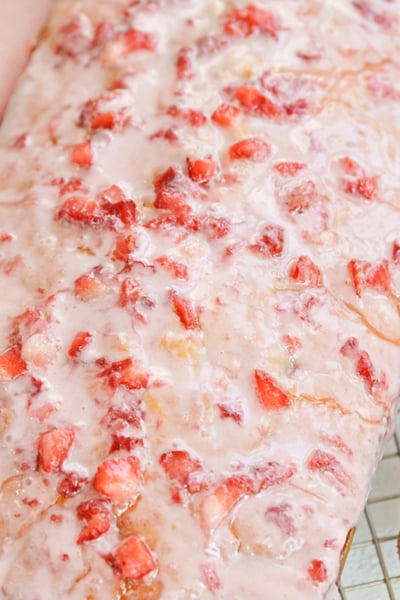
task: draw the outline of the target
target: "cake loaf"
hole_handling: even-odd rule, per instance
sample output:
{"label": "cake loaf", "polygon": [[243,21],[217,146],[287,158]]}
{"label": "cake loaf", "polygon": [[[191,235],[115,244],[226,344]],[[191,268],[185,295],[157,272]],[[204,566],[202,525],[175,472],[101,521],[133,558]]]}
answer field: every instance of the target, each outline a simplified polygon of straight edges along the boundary
{"label": "cake loaf", "polygon": [[400,381],[400,231],[399,206],[400,72],[394,57],[399,50],[399,2],[371,0],[300,1],[144,0],[57,0],[38,46],[10,102],[0,133],[0,270],[2,318],[0,326],[0,597],[5,600],[307,600],[339,598],[336,582],[345,539],[360,517],[384,443],[392,432]]}

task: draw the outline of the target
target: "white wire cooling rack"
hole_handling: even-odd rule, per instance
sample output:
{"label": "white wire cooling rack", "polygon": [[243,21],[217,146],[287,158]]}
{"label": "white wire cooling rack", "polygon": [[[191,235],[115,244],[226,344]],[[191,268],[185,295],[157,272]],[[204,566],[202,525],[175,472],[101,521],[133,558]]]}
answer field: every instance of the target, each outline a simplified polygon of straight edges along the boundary
{"label": "white wire cooling rack", "polygon": [[400,411],[397,416],[397,432],[386,446],[383,458],[378,468],[364,514],[357,528],[341,579],[339,588],[342,600],[400,600],[400,558],[397,545],[400,528]]}

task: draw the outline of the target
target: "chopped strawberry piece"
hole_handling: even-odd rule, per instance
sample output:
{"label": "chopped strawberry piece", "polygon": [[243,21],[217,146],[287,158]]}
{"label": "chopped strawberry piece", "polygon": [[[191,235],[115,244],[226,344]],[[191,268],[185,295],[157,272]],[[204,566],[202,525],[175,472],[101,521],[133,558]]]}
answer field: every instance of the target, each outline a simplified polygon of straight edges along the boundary
{"label": "chopped strawberry piece", "polygon": [[301,214],[308,210],[318,198],[318,195],[313,181],[305,181],[291,190],[286,196],[286,204],[288,211],[292,214]]}
{"label": "chopped strawberry piece", "polygon": [[286,334],[282,336],[282,341],[283,343],[286,347],[290,356],[296,353],[302,346],[301,340],[296,336],[292,336]]}
{"label": "chopped strawberry piece", "polygon": [[101,498],[95,497],[80,503],[77,507],[77,516],[78,520],[90,520],[92,516],[99,514],[106,516],[111,517],[110,500]]}
{"label": "chopped strawberry piece", "polygon": [[134,456],[125,456],[104,461],[98,466],[93,483],[94,488],[100,493],[118,502],[134,501],[141,489],[140,464],[138,459]]}
{"label": "chopped strawberry piece", "polygon": [[177,76],[179,80],[185,80],[194,78],[194,73],[193,60],[195,51],[193,47],[186,46],[180,49],[176,62]]}
{"label": "chopped strawberry piece", "polygon": [[276,461],[268,461],[265,465],[256,467],[254,469],[254,493],[258,493],[262,490],[267,489],[274,486],[281,485],[293,478],[297,471],[297,466],[293,463],[280,463]]}
{"label": "chopped strawberry piece", "polygon": [[164,185],[159,188],[155,198],[154,207],[160,209],[168,209],[174,211],[185,205],[186,195],[183,191],[178,189],[171,185]]}
{"label": "chopped strawberry piece", "polygon": [[61,197],[77,192],[86,193],[87,191],[83,183],[82,179],[75,177],[66,181],[62,180],[60,184],[60,188],[59,192]]}
{"label": "chopped strawberry piece", "polygon": [[237,503],[246,495],[254,493],[253,484],[252,480],[248,477],[244,476],[232,476],[216,487],[211,494],[207,495],[203,500],[200,507],[200,516],[201,524],[204,530],[209,533],[216,529],[227,516]]}
{"label": "chopped strawberry piece", "polygon": [[89,344],[93,337],[91,333],[86,331],[82,331],[77,333],[72,342],[69,348],[68,352],[68,356],[75,360],[78,358],[82,350]]}
{"label": "chopped strawberry piece", "polygon": [[181,296],[175,291],[171,291],[170,294],[174,310],[182,324],[186,329],[198,329],[200,325],[199,319],[197,314],[189,300]]}
{"label": "chopped strawberry piece", "polygon": [[220,239],[228,234],[230,230],[230,224],[228,220],[223,217],[215,217],[208,214],[201,222],[201,230],[206,236],[210,240]]}
{"label": "chopped strawberry piece", "polygon": [[143,446],[143,438],[137,438],[116,433],[112,433],[112,443],[110,449],[110,454],[114,452],[122,451],[131,452],[138,446]]}
{"label": "chopped strawberry piece", "polygon": [[129,424],[136,428],[139,428],[141,424],[140,417],[140,413],[135,405],[128,408],[119,408],[113,407],[109,408],[106,414],[101,421],[101,424],[103,424],[110,428],[118,429],[119,430]]}
{"label": "chopped strawberry piece", "polygon": [[67,457],[74,441],[75,435],[71,429],[65,428],[55,428],[40,435],[38,449],[38,462],[43,471],[55,473],[61,471],[63,464]]}
{"label": "chopped strawberry piece", "polygon": [[137,281],[131,278],[126,278],[121,284],[121,289],[120,296],[118,302],[118,306],[124,307],[130,304],[134,304],[140,299],[142,291],[140,286]]}
{"label": "chopped strawberry piece", "polygon": [[138,249],[138,241],[136,236],[131,234],[126,236],[121,235],[117,236],[115,248],[113,254],[114,258],[128,264],[132,263],[134,251]]}
{"label": "chopped strawberry piece", "polygon": [[175,132],[173,128],[169,128],[165,129],[160,129],[150,136],[149,140],[159,139],[163,139],[169,142],[170,143],[174,143],[178,141],[179,139],[178,135]]}
{"label": "chopped strawberry piece", "polygon": [[247,159],[256,162],[263,162],[270,154],[270,146],[266,142],[261,139],[256,137],[252,137],[240,141],[232,145],[229,149],[229,156],[231,160],[240,160]]}
{"label": "chopped strawberry piece", "polygon": [[21,355],[21,346],[18,344],[16,344],[4,352],[0,356],[0,380],[7,380],[16,378],[27,371],[27,364],[23,359]]}
{"label": "chopped strawberry piece", "polygon": [[104,289],[104,285],[94,276],[90,275],[83,275],[76,279],[74,285],[74,292],[76,297],[81,300],[85,302],[96,299],[101,295]]}
{"label": "chopped strawberry piece", "polygon": [[244,85],[237,88],[235,96],[236,98],[245,109],[252,114],[265,116],[271,118],[279,118],[282,114],[282,110],[279,106],[275,104],[254,87],[246,85]]}
{"label": "chopped strawberry piece", "polygon": [[222,104],[212,113],[211,117],[212,121],[222,127],[228,127],[232,126],[235,121],[240,114],[240,110],[236,106],[228,104]]}
{"label": "chopped strawberry piece", "polygon": [[378,292],[386,294],[390,294],[391,280],[389,266],[389,262],[385,259],[376,264],[371,264],[370,262],[361,260],[353,259],[348,264],[348,269],[355,292],[360,297],[365,288],[371,288]]}
{"label": "chopped strawberry piece", "polygon": [[138,536],[132,535],[125,540],[114,552],[114,564],[123,577],[139,580],[156,569],[157,565],[153,556],[147,544]]}
{"label": "chopped strawberry piece", "polygon": [[98,375],[101,376],[105,376],[110,387],[115,388],[121,385],[130,390],[137,390],[147,387],[149,380],[149,374],[136,366],[131,357],[123,360],[114,362],[107,368]]}
{"label": "chopped strawberry piece", "polygon": [[72,147],[71,156],[71,161],[72,163],[82,167],[88,167],[92,165],[93,159],[93,154],[91,142],[89,141],[76,145]]}
{"label": "chopped strawberry piece", "polygon": [[88,50],[93,38],[92,24],[88,17],[82,13],[75,17],[74,17],[59,30],[57,38],[57,44],[55,48],[55,52],[63,57],[76,58],[80,55]]}
{"label": "chopped strawberry piece", "polygon": [[195,159],[187,158],[186,162],[187,166],[188,174],[191,180],[197,183],[202,184],[208,183],[215,173],[215,163],[211,156],[209,156],[203,159]]}
{"label": "chopped strawberry piece", "polygon": [[92,226],[96,226],[104,222],[104,214],[98,202],[97,201],[80,196],[73,196],[65,201],[58,212],[58,218],[62,219],[69,222]]}
{"label": "chopped strawberry piece", "polygon": [[187,488],[190,493],[194,493],[203,488],[199,483],[192,475],[203,471],[203,468],[199,460],[193,457],[186,450],[172,450],[166,453],[165,453],[160,456],[160,463],[169,478],[174,481]]}
{"label": "chopped strawberry piece", "polygon": [[221,581],[218,575],[215,564],[208,562],[200,564],[202,579],[208,590],[215,592],[221,588]]}
{"label": "chopped strawberry piece", "polygon": [[111,44],[117,51],[117,56],[124,58],[130,54],[142,50],[152,51],[155,50],[156,44],[154,36],[150,33],[144,32],[133,28],[117,35]]}
{"label": "chopped strawberry piece", "polygon": [[400,241],[394,241],[392,247],[392,259],[394,263],[394,264],[399,265],[400,263]]}
{"label": "chopped strawberry piece", "polygon": [[66,475],[62,481],[60,481],[57,487],[57,491],[60,496],[67,497],[71,497],[79,493],[88,483],[88,479],[82,476],[75,472],[71,472]]}
{"label": "chopped strawberry piece", "polygon": [[315,560],[311,561],[309,565],[307,570],[309,579],[314,583],[312,584],[316,584],[322,583],[326,581],[328,576],[326,567],[322,560]]}
{"label": "chopped strawberry piece", "polygon": [[266,372],[259,370],[254,370],[254,381],[257,398],[263,408],[267,410],[273,411],[285,409],[290,406],[291,402],[289,397]]}
{"label": "chopped strawberry piece", "polygon": [[358,193],[366,199],[371,201],[375,195],[377,188],[377,181],[376,177],[362,177],[357,180],[357,184],[356,188]]}
{"label": "chopped strawberry piece", "polygon": [[116,124],[116,114],[110,111],[108,112],[100,112],[94,111],[91,120],[91,129],[94,131],[101,129],[113,129]]}
{"label": "chopped strawberry piece", "polygon": [[292,265],[289,270],[289,277],[294,280],[302,284],[305,284],[310,287],[320,287],[322,283],[321,273],[319,269],[311,259],[306,256],[300,256]]}
{"label": "chopped strawberry piece", "polygon": [[318,471],[322,473],[327,473],[331,475],[342,485],[347,486],[351,481],[351,477],[336,458],[335,456],[327,452],[318,449],[313,451],[307,462],[307,467],[312,471]]}
{"label": "chopped strawberry piece", "polygon": [[253,252],[261,254],[265,256],[272,257],[281,256],[283,251],[284,243],[284,231],[282,227],[274,224],[268,224],[265,228],[262,236],[260,240],[250,246],[250,248]]}
{"label": "chopped strawberry piece", "polygon": [[274,169],[279,172],[280,175],[285,176],[294,176],[298,174],[301,170],[305,169],[307,165],[305,163],[293,162],[281,162],[274,165]]}
{"label": "chopped strawberry piece", "polygon": [[155,178],[153,183],[155,192],[158,192],[162,187],[167,186],[173,182],[174,180],[178,179],[179,174],[176,168],[172,166],[170,166],[163,172]]}
{"label": "chopped strawberry piece", "polygon": [[381,386],[381,381],[377,376],[373,364],[369,355],[366,351],[360,351],[356,364],[356,372],[364,381],[368,389],[369,393],[374,394]]}
{"label": "chopped strawberry piece", "polygon": [[243,415],[241,411],[237,409],[226,404],[220,404],[216,404],[218,409],[220,417],[223,419],[231,419],[239,425],[243,425]]}
{"label": "chopped strawberry piece", "polygon": [[181,263],[177,262],[173,260],[167,256],[163,255],[155,259],[155,262],[166,268],[170,272],[178,279],[187,280],[189,276],[187,266]]}
{"label": "chopped strawberry piece", "polygon": [[235,7],[231,8],[226,17],[224,28],[225,33],[234,37],[246,37],[250,36],[257,31],[276,39],[281,26],[278,18],[268,11],[250,2],[246,7],[242,8]]}
{"label": "chopped strawberry piece", "polygon": [[94,514],[88,521],[81,531],[77,540],[77,544],[83,544],[81,543],[92,541],[98,538],[108,532],[111,526],[111,523],[109,519],[100,514]]}

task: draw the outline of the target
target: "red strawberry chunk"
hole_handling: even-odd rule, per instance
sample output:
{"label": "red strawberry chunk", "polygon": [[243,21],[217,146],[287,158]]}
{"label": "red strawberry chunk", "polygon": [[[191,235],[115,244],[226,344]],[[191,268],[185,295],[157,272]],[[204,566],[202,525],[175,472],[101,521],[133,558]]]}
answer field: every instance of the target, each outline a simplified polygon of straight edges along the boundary
{"label": "red strawberry chunk", "polygon": [[62,481],[60,481],[57,487],[57,491],[60,496],[67,497],[71,497],[75,495],[81,491],[88,483],[88,479],[82,476],[75,472],[71,472],[66,475]]}
{"label": "red strawberry chunk", "polygon": [[76,297],[81,300],[85,302],[96,299],[101,295],[104,290],[104,286],[95,276],[89,275],[83,275],[76,279],[74,285],[74,292]]}
{"label": "red strawberry chunk", "polygon": [[229,514],[236,504],[246,495],[254,493],[253,482],[248,476],[232,476],[216,487],[211,494],[207,495],[203,500],[200,507],[200,519],[202,527],[205,532],[209,533],[216,529]]}
{"label": "red strawberry chunk", "polygon": [[297,533],[297,529],[295,525],[294,519],[288,514],[291,508],[289,504],[285,503],[281,503],[281,504],[274,506],[268,508],[265,514],[266,519],[274,524],[281,529],[281,530],[286,537],[294,537]]}
{"label": "red strawberry chunk", "polygon": [[125,456],[104,461],[98,466],[93,483],[94,488],[100,493],[118,502],[133,502],[140,491],[141,487],[140,464],[136,456]]}
{"label": "red strawberry chunk", "polygon": [[301,170],[305,169],[307,165],[305,163],[293,162],[281,162],[274,165],[274,169],[279,172],[280,175],[285,176],[294,176],[298,174]]}
{"label": "red strawberry chunk", "polygon": [[186,194],[182,191],[171,185],[162,185],[157,192],[156,197],[154,204],[154,207],[160,209],[168,209],[174,211],[178,209],[184,205],[186,200]]}
{"label": "red strawberry chunk", "polygon": [[170,479],[187,488],[190,493],[194,493],[200,490],[202,486],[191,476],[195,473],[202,472],[203,468],[199,460],[190,455],[190,453],[184,450],[172,450],[161,455],[159,461],[164,470]]}
{"label": "red strawberry chunk", "polygon": [[131,234],[126,236],[121,235],[117,236],[115,248],[113,254],[114,258],[123,262],[127,264],[131,263],[133,259],[133,254],[138,247],[138,241],[136,236]]}
{"label": "red strawberry chunk", "polygon": [[244,85],[237,88],[235,96],[240,103],[249,113],[257,115],[263,115],[272,118],[276,118],[282,116],[282,110],[279,106],[275,104],[254,87],[246,85]]}
{"label": "red strawberry chunk", "polygon": [[218,575],[215,564],[208,562],[200,564],[202,579],[208,590],[215,592],[221,588],[221,581]]}
{"label": "red strawberry chunk", "polygon": [[322,450],[317,449],[312,453],[307,462],[307,467],[312,471],[317,471],[321,473],[328,473],[334,477],[340,484],[347,486],[351,481],[351,477],[336,458],[335,456]]}
{"label": "red strawberry chunk", "polygon": [[386,379],[383,373],[378,377],[368,352],[360,349],[357,339],[353,337],[350,337],[341,348],[340,351],[345,357],[352,358],[355,362],[355,368],[357,375],[361,377],[364,381],[370,394],[374,395],[380,391],[381,389],[386,387]]}
{"label": "red strawberry chunk", "polygon": [[268,461],[265,465],[256,467],[254,469],[254,493],[258,493],[260,491],[274,486],[281,485],[293,478],[297,471],[297,466],[293,463],[280,463],[276,461]]}
{"label": "red strawberry chunk", "polygon": [[286,196],[286,205],[290,214],[302,214],[312,206],[314,202],[319,198],[313,181],[305,181],[291,190]]}
{"label": "red strawberry chunk", "polygon": [[200,324],[198,316],[195,310],[189,300],[181,296],[175,291],[171,291],[170,294],[174,310],[183,326],[189,330],[196,329],[200,328]]}
{"label": "red strawberry chunk", "polygon": [[307,569],[308,577],[313,583],[317,585],[326,581],[328,576],[326,567],[323,561],[315,559],[316,560],[311,561]]}
{"label": "red strawberry chunk", "polygon": [[221,419],[231,419],[239,425],[243,425],[243,416],[242,412],[238,409],[234,407],[230,406],[226,404],[219,403],[217,406]]}
{"label": "red strawberry chunk", "polygon": [[91,143],[92,142],[89,141],[73,146],[71,152],[71,162],[76,165],[84,167],[88,167],[92,165],[93,159],[93,155]]}
{"label": "red strawberry chunk", "polygon": [[43,471],[54,473],[61,471],[64,462],[67,458],[75,438],[75,434],[71,429],[65,428],[55,428],[40,435],[38,449],[38,463]]}
{"label": "red strawberry chunk", "polygon": [[155,259],[155,262],[166,268],[170,272],[178,279],[187,280],[189,276],[187,266],[183,264],[173,260],[167,256],[163,255]]}
{"label": "red strawberry chunk", "polygon": [[146,576],[157,568],[156,562],[147,544],[139,536],[133,535],[125,540],[114,552],[114,564],[123,577],[139,580]]}
{"label": "red strawberry chunk", "polygon": [[226,34],[236,37],[247,37],[258,31],[277,40],[277,33],[281,28],[279,20],[270,12],[252,3],[243,8],[233,7],[228,13],[224,25],[224,30]]}
{"label": "red strawberry chunk", "polygon": [[291,402],[289,397],[266,372],[259,370],[255,370],[253,374],[256,393],[257,398],[263,408],[270,411],[282,410],[287,408],[290,406]]}
{"label": "red strawberry chunk", "polygon": [[249,247],[253,252],[261,254],[265,256],[274,257],[282,255],[284,244],[284,230],[280,225],[270,224],[265,227],[262,238],[254,244]]}
{"label": "red strawberry chunk", "polygon": [[115,361],[97,376],[105,376],[110,387],[115,388],[120,385],[125,387],[130,390],[138,390],[147,387],[149,380],[149,374],[137,366],[131,358],[127,358],[120,361]]}
{"label": "red strawberry chunk", "polygon": [[320,287],[322,283],[321,273],[319,269],[311,259],[306,256],[300,256],[292,265],[289,270],[289,277],[294,280],[300,283],[305,284],[310,287]]}
{"label": "red strawberry chunk", "polygon": [[208,183],[215,173],[215,163],[211,156],[209,156],[203,159],[195,159],[187,158],[186,162],[187,166],[188,174],[191,180],[197,183],[203,184]]}
{"label": "red strawberry chunk", "polygon": [[0,380],[8,380],[16,378],[27,371],[27,365],[21,356],[21,346],[18,344],[16,344],[4,352],[0,356]]}
{"label": "red strawberry chunk", "polygon": [[69,222],[92,226],[96,226],[104,222],[104,214],[98,202],[97,201],[80,196],[73,196],[65,201],[58,212],[58,218],[62,219]]}
{"label": "red strawberry chunk", "polygon": [[222,104],[212,113],[211,117],[212,121],[222,127],[229,127],[233,125],[240,113],[240,110],[236,106],[228,104]]}
{"label": "red strawberry chunk", "polygon": [[143,439],[124,435],[117,433],[112,433],[112,443],[110,449],[110,454],[114,452],[122,451],[131,452],[138,446],[143,446],[144,444]]}
{"label": "red strawberry chunk", "polygon": [[229,149],[229,156],[231,160],[250,160],[254,162],[263,162],[270,154],[270,147],[266,142],[259,138],[255,137],[251,137],[240,141],[232,145]]}
{"label": "red strawberry chunk", "polygon": [[106,112],[98,112],[96,109],[93,113],[90,124],[92,130],[95,131],[101,129],[113,129],[116,123],[116,114],[110,111]]}
{"label": "red strawberry chunk", "polygon": [[193,62],[195,51],[191,46],[186,46],[180,49],[176,62],[177,76],[179,80],[183,80],[192,79],[194,76],[194,69]]}
{"label": "red strawberry chunk", "polygon": [[122,57],[125,57],[134,52],[142,50],[146,50],[151,51],[155,50],[156,44],[154,36],[150,33],[144,32],[133,28],[117,35],[112,43],[113,46],[117,46],[119,50],[118,54]]}
{"label": "red strawberry chunk", "polygon": [[367,261],[354,259],[348,263],[348,269],[355,292],[360,297],[363,291],[368,287],[373,289],[380,293],[389,294],[391,285],[391,279],[389,267],[389,262],[385,259],[379,263],[373,264]]}
{"label": "red strawberry chunk", "polygon": [[100,514],[94,514],[89,520],[86,524],[81,531],[77,540],[77,544],[83,544],[81,543],[92,541],[98,538],[108,532],[111,526],[111,523],[109,519]]}
{"label": "red strawberry chunk", "polygon": [[358,193],[366,199],[371,201],[375,195],[377,188],[377,181],[376,177],[362,177],[357,180],[357,184],[356,188]]}
{"label": "red strawberry chunk", "polygon": [[211,215],[207,215],[202,219],[201,224],[201,230],[206,236],[209,240],[213,240],[223,238],[229,233],[230,229],[230,224],[228,220],[223,217],[216,217]]}
{"label": "red strawberry chunk", "polygon": [[82,331],[77,333],[72,342],[69,348],[68,352],[68,356],[76,360],[79,356],[82,350],[89,344],[93,337],[91,333],[86,331]]}

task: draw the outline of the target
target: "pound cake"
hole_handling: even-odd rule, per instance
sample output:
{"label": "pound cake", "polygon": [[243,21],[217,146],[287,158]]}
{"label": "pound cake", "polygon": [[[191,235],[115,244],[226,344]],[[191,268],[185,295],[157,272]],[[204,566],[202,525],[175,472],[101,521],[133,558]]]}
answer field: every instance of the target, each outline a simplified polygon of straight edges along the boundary
{"label": "pound cake", "polygon": [[0,132],[0,277],[2,292],[0,371],[0,597],[5,600],[309,600],[339,598],[336,583],[345,539],[360,517],[384,443],[392,433],[400,382],[400,218],[400,133],[399,0],[255,0],[58,0],[8,107]]}

